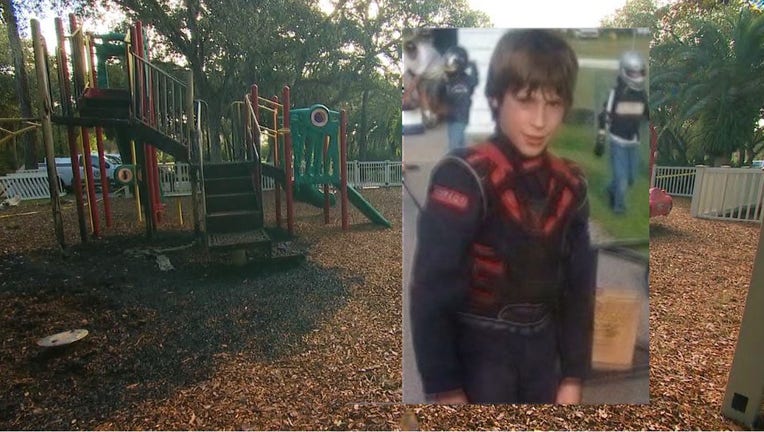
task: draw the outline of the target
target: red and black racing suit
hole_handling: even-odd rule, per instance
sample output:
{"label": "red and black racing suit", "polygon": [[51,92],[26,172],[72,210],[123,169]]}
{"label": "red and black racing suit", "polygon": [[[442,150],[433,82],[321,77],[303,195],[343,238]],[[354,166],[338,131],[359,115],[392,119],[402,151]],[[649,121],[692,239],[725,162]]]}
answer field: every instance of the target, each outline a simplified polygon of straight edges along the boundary
{"label": "red and black racing suit", "polygon": [[425,393],[432,394],[463,389],[471,403],[553,403],[561,378],[584,378],[590,365],[596,260],[590,245],[585,179],[574,165],[547,152],[537,158],[525,159],[516,152],[506,137],[498,134],[484,144],[452,152],[433,171],[426,204],[418,220],[418,237],[411,288],[411,314],[415,354]]}

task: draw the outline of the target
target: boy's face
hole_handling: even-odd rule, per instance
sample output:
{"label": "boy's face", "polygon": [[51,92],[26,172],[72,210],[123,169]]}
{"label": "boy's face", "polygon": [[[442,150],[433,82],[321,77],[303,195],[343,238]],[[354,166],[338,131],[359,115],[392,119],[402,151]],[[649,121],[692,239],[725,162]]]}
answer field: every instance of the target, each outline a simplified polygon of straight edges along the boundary
{"label": "boy's face", "polygon": [[565,113],[565,105],[563,100],[553,91],[538,89],[531,92],[527,87],[517,92],[507,91],[499,108],[498,116],[499,126],[501,130],[510,140],[521,155],[529,158],[541,155],[547,147],[562,123]]}

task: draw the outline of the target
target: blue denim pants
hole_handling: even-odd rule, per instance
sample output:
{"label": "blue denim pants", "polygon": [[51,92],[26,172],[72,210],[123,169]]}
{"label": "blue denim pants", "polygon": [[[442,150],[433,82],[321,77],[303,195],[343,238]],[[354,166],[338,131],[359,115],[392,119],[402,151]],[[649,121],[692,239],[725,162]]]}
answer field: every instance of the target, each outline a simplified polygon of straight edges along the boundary
{"label": "blue denim pants", "polygon": [[465,131],[467,124],[462,122],[448,122],[447,126],[448,136],[449,151],[466,146],[465,137]]}
{"label": "blue denim pants", "polygon": [[463,387],[469,403],[486,404],[536,403],[541,404],[554,403],[561,376],[557,343],[556,325],[552,315],[548,314],[535,322],[523,323],[513,322],[502,319],[462,313],[460,317],[459,353],[463,371]]}
{"label": "blue denim pants", "polygon": [[610,143],[610,160],[612,179],[607,188],[607,191],[611,199],[612,210],[616,213],[624,213],[626,210],[626,194],[628,187],[632,186],[635,180],[639,163],[639,145],[624,145],[614,142],[611,138]]}

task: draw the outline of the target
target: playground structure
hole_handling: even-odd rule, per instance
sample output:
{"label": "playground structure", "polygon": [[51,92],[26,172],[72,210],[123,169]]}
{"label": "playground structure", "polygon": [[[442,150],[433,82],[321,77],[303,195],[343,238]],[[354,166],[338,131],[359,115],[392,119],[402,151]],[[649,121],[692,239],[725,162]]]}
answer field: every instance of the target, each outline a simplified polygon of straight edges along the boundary
{"label": "playground structure", "polygon": [[[347,183],[346,113],[330,110],[322,105],[290,111],[290,88],[283,87],[282,100],[260,98],[256,84],[236,105],[232,145],[226,160],[213,160],[205,139],[207,133],[205,102],[194,98],[193,75],[189,70],[182,81],[153,65],[144,42],[142,25],[138,21],[126,35],[112,33],[105,35],[86,34],[73,16],[69,16],[70,34],[65,36],[61,19],[56,19],[58,83],[60,100],[54,101],[45,46],[36,20],[31,20],[37,73],[40,83],[40,110],[49,179],[56,179],[51,130],[53,123],[66,126],[73,175],[72,186],[77,205],[81,239],[86,242],[85,198],[89,204],[91,225],[94,235],[101,235],[93,172],[89,156],[84,158],[85,186],[87,193],[83,199],[78,154],[90,154],[90,128],[94,128],[100,164],[104,209],[107,227],[111,225],[108,190],[109,176],[105,175],[103,141],[104,128],[114,129],[122,159],[132,161],[121,170],[135,187],[137,208],[142,206],[147,235],[151,236],[161,222],[164,207],[160,190],[157,149],[172,156],[177,162],[189,162],[195,233],[201,235],[207,248],[238,248],[261,247],[270,253],[270,240],[264,228],[261,174],[272,178],[276,184],[276,225],[281,227],[281,188],[285,191],[287,232],[294,236],[294,199],[324,208],[325,223],[329,223],[329,210],[334,198],[329,189],[333,186],[341,195],[342,229],[348,229],[348,202],[357,206],[372,222],[389,227],[390,223]],[[112,57],[126,66],[128,88],[111,88],[105,64]],[[63,231],[57,195],[51,186],[51,198],[57,235],[63,246]],[[267,136],[270,162],[262,160],[261,136]],[[71,54],[71,78],[66,46],[68,40]]]}

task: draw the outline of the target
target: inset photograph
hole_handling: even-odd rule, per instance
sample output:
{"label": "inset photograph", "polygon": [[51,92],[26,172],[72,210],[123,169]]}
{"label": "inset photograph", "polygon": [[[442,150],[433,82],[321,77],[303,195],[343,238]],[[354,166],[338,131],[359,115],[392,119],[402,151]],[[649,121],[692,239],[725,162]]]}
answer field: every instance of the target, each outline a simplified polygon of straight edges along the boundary
{"label": "inset photograph", "polygon": [[404,185],[403,200],[403,398],[405,403],[548,404],[643,404],[649,402],[648,280],[650,136],[648,124],[648,65],[650,34],[644,29],[417,29],[403,33],[404,84],[402,105]]}

